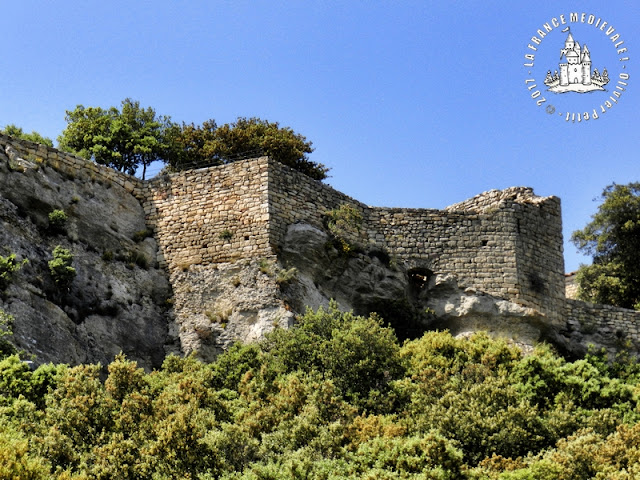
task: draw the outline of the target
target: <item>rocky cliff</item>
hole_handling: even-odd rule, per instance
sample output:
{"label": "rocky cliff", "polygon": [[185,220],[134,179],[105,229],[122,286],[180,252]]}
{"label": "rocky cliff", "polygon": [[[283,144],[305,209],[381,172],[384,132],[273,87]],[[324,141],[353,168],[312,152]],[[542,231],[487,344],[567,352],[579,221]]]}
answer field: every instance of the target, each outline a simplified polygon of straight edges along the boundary
{"label": "rocky cliff", "polygon": [[[33,356],[36,362],[109,363],[120,350],[149,370],[160,365],[167,353],[195,354],[208,362],[235,341],[255,341],[276,327],[288,328],[307,307],[325,306],[334,298],[342,309],[365,315],[376,312],[404,339],[417,336],[427,329],[447,329],[460,336],[482,329],[528,348],[540,341],[549,341],[569,355],[584,353],[589,341],[614,351],[625,344],[638,351],[640,314],[565,299],[559,198],[535,196],[530,188],[518,187],[485,193],[443,210],[372,208],[266,158],[168,175],[145,182],[44,146],[0,135],[0,261],[16,266],[0,284],[0,309],[13,317],[14,346]],[[69,283],[56,282],[49,264],[58,245],[70,252],[75,275]]]}
{"label": "rocky cliff", "polygon": [[[157,367],[168,352],[183,354],[192,352],[209,361],[235,340],[255,341],[277,326],[286,327],[293,324],[295,313],[328,304],[330,299],[336,299],[343,309],[363,314],[377,312],[395,326],[401,337],[416,336],[427,327],[452,328],[457,332],[482,328],[523,337],[525,343],[537,340],[538,332],[527,330],[521,320],[538,317],[534,311],[485,295],[481,297],[457,287],[454,279],[411,272],[406,262],[394,262],[382,251],[360,251],[346,255],[335,246],[328,230],[303,223],[290,224],[278,255],[203,265],[186,265],[170,272],[158,266],[156,241],[148,229],[142,204],[127,189],[80,170],[71,173],[36,158],[27,159],[8,144],[0,154],[0,255],[28,261],[12,278],[3,294],[0,308],[14,317],[14,344],[34,357],[38,363],[48,361],[72,363],[99,362],[106,366],[120,350],[147,368]],[[48,266],[54,248],[59,245],[71,251],[76,275],[69,287],[55,285]],[[53,226],[48,216],[55,211],[64,211],[67,218],[62,226]]]}
{"label": "rocky cliff", "polygon": [[[173,295],[165,272],[157,268],[155,240],[146,234],[145,216],[140,203],[122,187],[97,180],[88,174],[62,172],[47,164],[33,159],[25,159],[9,146],[0,150],[0,254],[5,258],[15,253],[17,260],[27,260],[23,267],[12,275],[8,286],[2,294],[0,308],[14,317],[14,342],[17,347],[34,356],[38,363],[50,361],[72,363],[99,362],[105,365],[121,350],[147,368],[160,365],[167,351],[178,350],[177,341],[168,328],[171,316],[168,301]],[[53,281],[48,264],[54,248],[59,245],[71,251],[76,275],[70,286],[59,286]],[[56,226],[50,223],[49,214],[57,210],[65,212],[67,220]]]}

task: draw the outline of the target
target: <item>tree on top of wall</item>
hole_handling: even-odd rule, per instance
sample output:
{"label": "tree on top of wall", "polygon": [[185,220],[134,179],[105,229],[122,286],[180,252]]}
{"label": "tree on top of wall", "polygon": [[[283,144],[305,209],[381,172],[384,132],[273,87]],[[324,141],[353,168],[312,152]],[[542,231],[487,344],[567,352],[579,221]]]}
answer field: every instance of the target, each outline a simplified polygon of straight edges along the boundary
{"label": "tree on top of wall", "polygon": [[166,157],[172,169],[179,170],[200,165],[217,165],[230,163],[238,159],[253,156],[266,155],[317,180],[321,180],[327,177],[328,168],[321,164],[309,160],[308,155],[313,152],[312,143],[289,127],[282,127],[276,122],[272,122],[258,118],[244,118],[240,117],[235,122],[218,126],[214,120],[209,120],[198,126],[191,124],[174,125],[169,129],[167,142],[172,152]]}
{"label": "tree on top of wall", "polygon": [[589,223],[584,228],[573,233],[571,240],[581,252],[591,255],[593,259],[592,265],[580,267],[577,276],[580,298],[595,303],[608,304],[640,310],[640,183],[636,182],[625,185],[611,184],[604,189],[601,197],[603,201]]}
{"label": "tree on top of wall", "polygon": [[120,108],[85,107],[79,104],[73,111],[66,111],[67,126],[58,139],[60,149],[133,175],[141,166],[143,180],[148,165],[155,161],[162,161],[176,171],[200,166],[226,164],[244,158],[266,155],[319,181],[327,177],[328,167],[309,160],[308,156],[313,150],[311,142],[288,127],[281,127],[278,123],[256,118],[238,118],[235,122],[218,126],[214,120],[205,121],[202,125],[173,123],[169,116],[157,116],[154,108],[141,108],[139,102],[126,98]]}
{"label": "tree on top of wall", "polygon": [[109,166],[117,170],[133,175],[139,167],[143,167],[143,180],[148,165],[157,160],[165,160],[164,156],[168,150],[165,141],[165,131],[172,125],[169,117],[156,115],[154,108],[142,108],[139,102],[128,98],[121,102],[121,109],[114,107],[106,109],[99,107],[86,107],[79,105],[72,111],[67,111],[65,119],[68,125],[58,139],[60,149],[91,159],[97,163]]}

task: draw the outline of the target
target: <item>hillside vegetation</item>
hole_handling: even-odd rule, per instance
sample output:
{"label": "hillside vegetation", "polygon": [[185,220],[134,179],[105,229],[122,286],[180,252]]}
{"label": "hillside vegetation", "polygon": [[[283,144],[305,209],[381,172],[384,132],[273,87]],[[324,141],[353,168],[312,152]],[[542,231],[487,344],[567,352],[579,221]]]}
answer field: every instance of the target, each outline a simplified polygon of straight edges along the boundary
{"label": "hillside vegetation", "polygon": [[518,349],[479,333],[469,340],[454,338],[446,332],[431,332],[400,346],[393,332],[376,317],[357,317],[333,307],[327,310],[309,311],[292,330],[277,329],[260,344],[234,346],[209,365],[190,358],[168,357],[160,370],[147,373],[121,355],[110,365],[105,380],[98,365],[44,365],[33,371],[15,354],[0,360],[0,478],[61,479],[472,479],[631,479],[640,476],[640,429],[638,405],[639,367],[631,361],[608,363],[596,354],[570,364],[543,346],[524,358]]}

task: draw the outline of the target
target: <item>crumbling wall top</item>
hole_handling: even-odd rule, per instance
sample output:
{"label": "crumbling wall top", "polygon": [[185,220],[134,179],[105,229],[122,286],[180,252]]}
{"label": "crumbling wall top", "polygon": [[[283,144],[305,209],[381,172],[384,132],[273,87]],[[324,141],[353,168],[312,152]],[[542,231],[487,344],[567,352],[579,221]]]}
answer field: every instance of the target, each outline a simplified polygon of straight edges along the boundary
{"label": "crumbling wall top", "polygon": [[535,195],[531,187],[510,187],[503,190],[494,189],[482,193],[464,201],[456,203],[445,208],[444,211],[451,212],[461,212],[484,213],[499,208],[501,204],[511,203],[541,205],[553,199],[557,201],[557,197],[543,197]]}

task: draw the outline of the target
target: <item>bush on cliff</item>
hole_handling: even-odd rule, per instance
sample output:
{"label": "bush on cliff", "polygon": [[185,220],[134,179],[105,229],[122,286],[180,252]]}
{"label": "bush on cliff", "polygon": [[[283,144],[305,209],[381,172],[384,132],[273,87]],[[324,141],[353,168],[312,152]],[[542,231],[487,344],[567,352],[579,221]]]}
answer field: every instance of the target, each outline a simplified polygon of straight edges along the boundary
{"label": "bush on cliff", "polygon": [[73,256],[69,250],[59,245],[54,248],[52,255],[53,259],[48,262],[48,264],[51,276],[55,283],[60,288],[69,288],[76,275],[76,269],[72,266]]}
{"label": "bush on cliff", "polygon": [[16,261],[16,254],[12,253],[5,257],[0,255],[0,291],[6,289],[11,283],[13,279],[13,275],[25,265],[28,261],[26,258],[21,261]]}
{"label": "bush on cliff", "polygon": [[0,133],[18,138],[53,147],[53,142],[50,138],[42,136],[41,134],[35,131],[28,133],[24,132],[22,128],[17,126],[14,124],[8,124]]}

